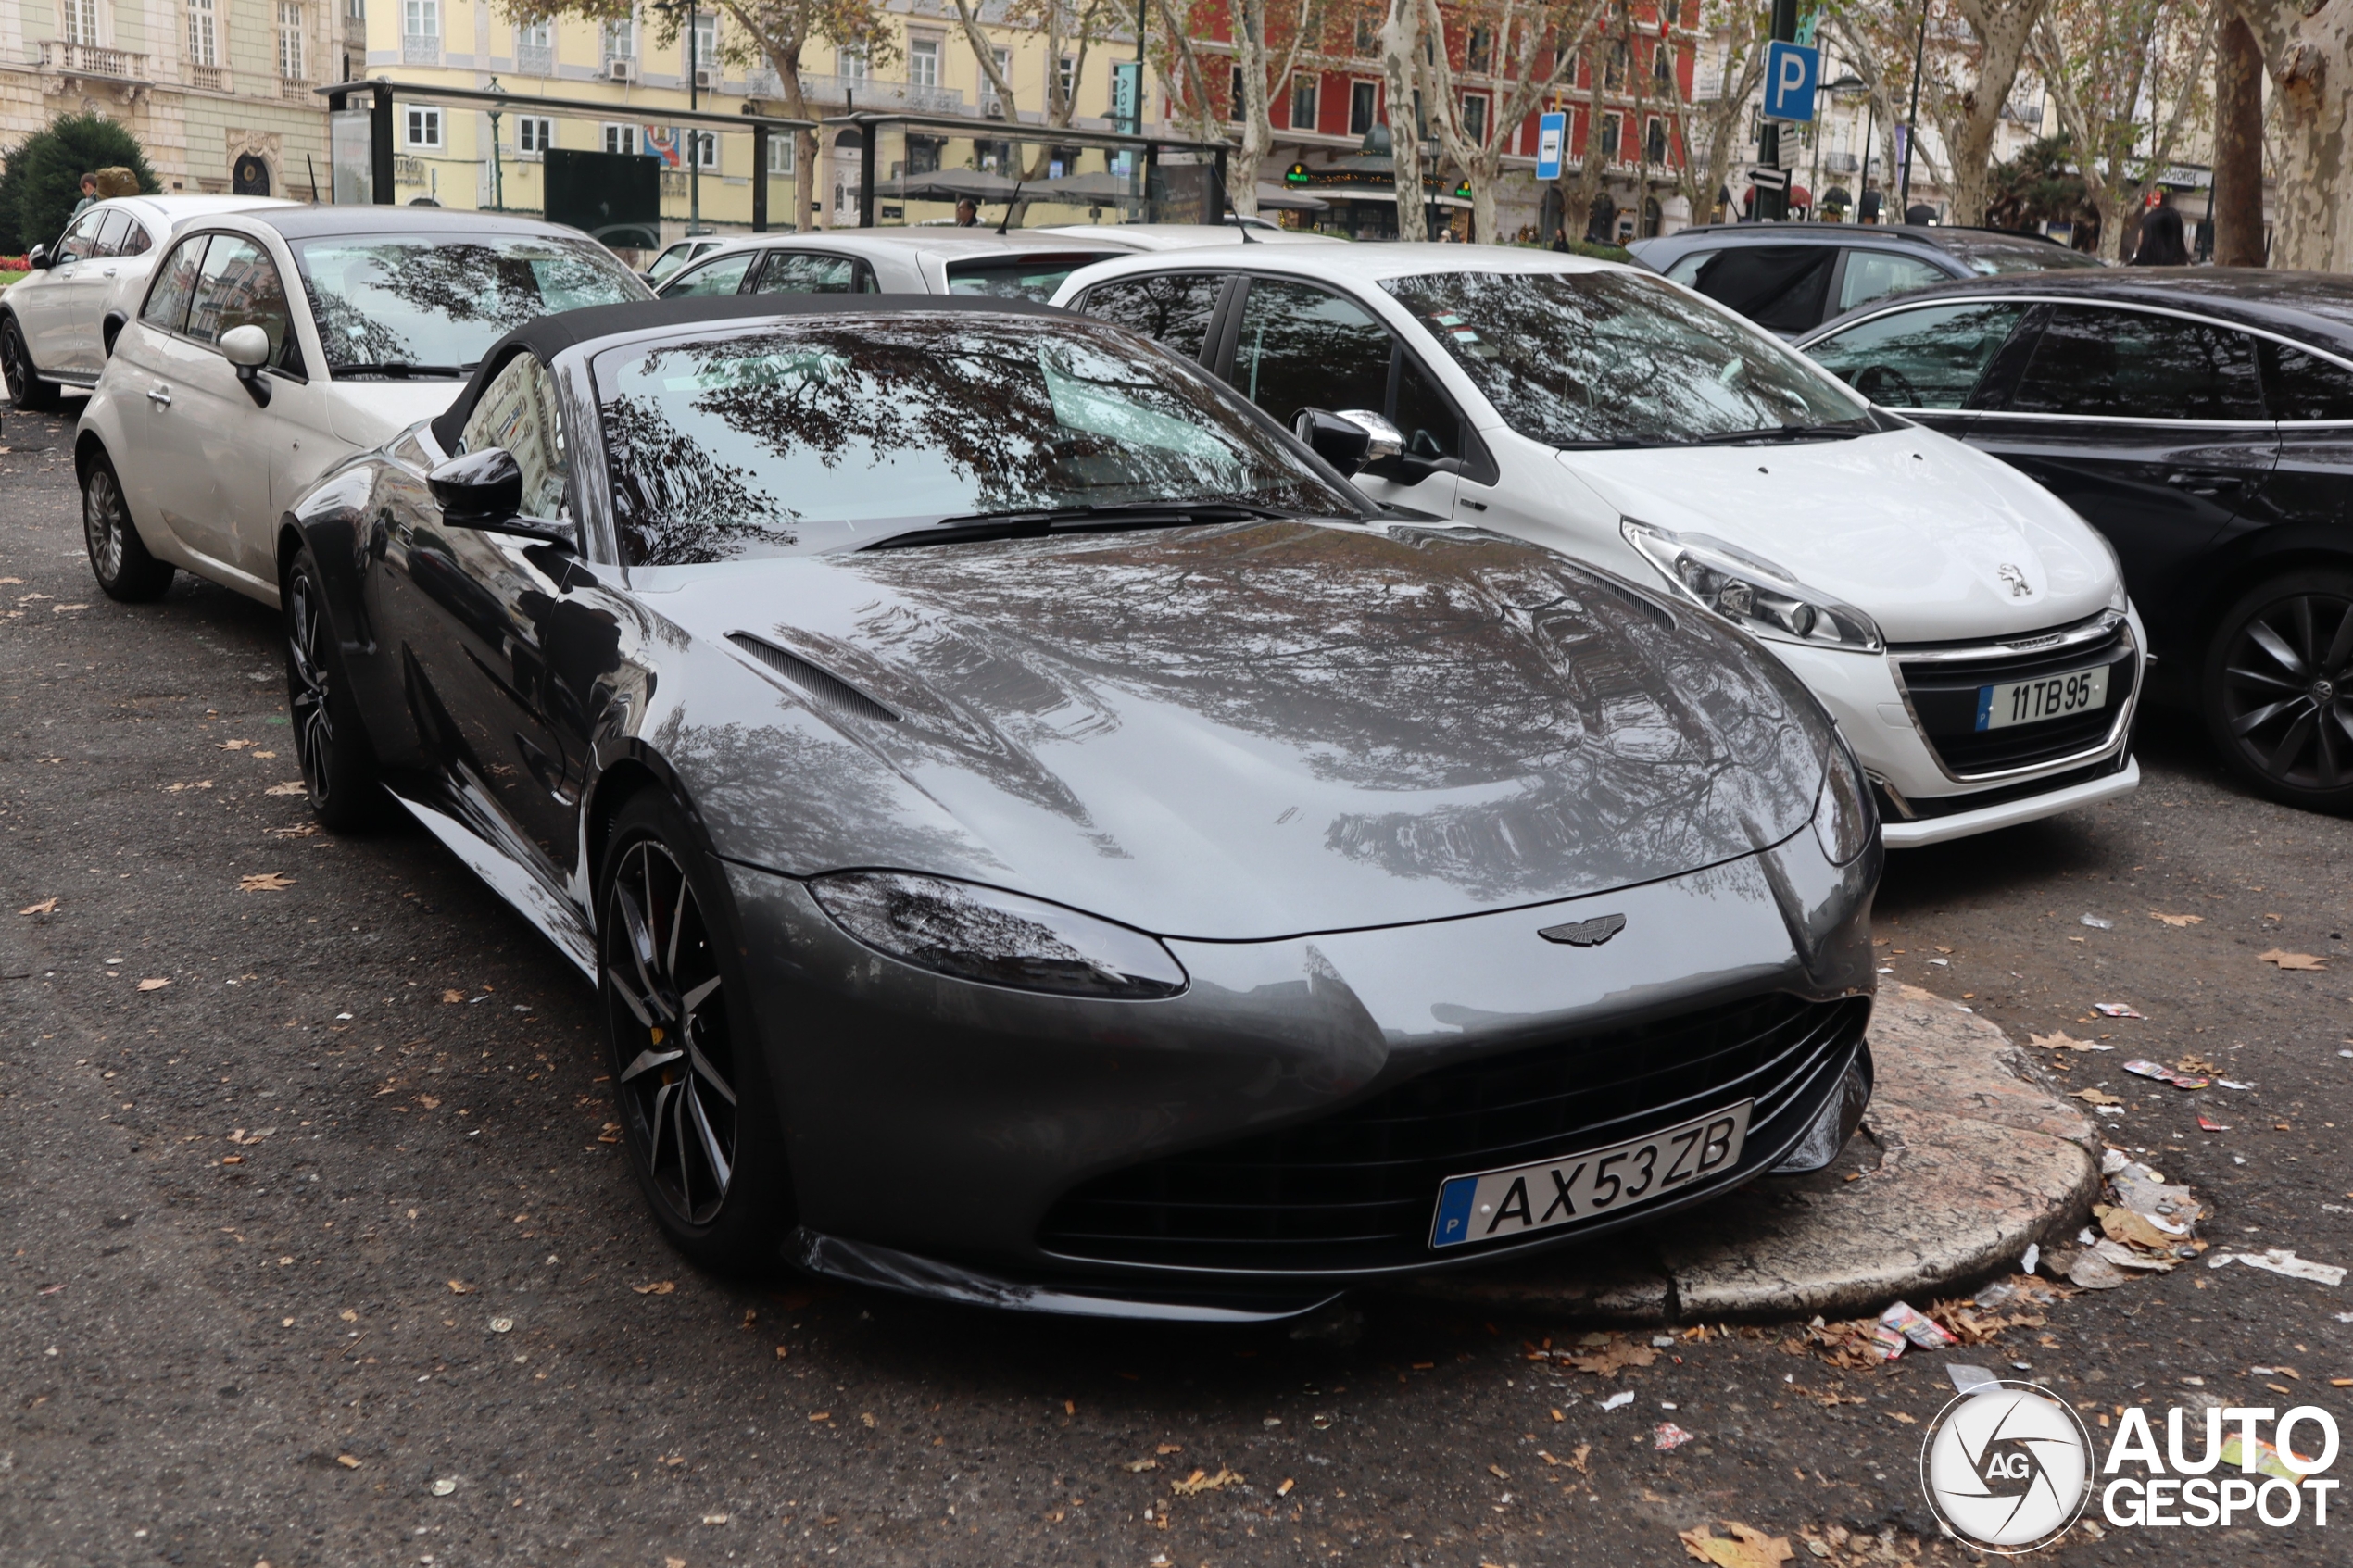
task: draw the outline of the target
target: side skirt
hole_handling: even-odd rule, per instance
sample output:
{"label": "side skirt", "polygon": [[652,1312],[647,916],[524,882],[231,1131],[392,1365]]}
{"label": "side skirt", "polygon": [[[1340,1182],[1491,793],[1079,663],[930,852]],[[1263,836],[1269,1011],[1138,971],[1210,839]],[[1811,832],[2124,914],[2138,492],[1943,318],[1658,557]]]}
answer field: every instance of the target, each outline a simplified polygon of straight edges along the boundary
{"label": "side skirt", "polygon": [[[500,847],[487,834],[441,807],[420,799],[397,787],[388,791],[420,822],[497,893],[543,934],[593,985],[597,974],[596,947],[592,929],[579,908],[515,853]],[[497,814],[481,802],[466,816],[497,822]]]}

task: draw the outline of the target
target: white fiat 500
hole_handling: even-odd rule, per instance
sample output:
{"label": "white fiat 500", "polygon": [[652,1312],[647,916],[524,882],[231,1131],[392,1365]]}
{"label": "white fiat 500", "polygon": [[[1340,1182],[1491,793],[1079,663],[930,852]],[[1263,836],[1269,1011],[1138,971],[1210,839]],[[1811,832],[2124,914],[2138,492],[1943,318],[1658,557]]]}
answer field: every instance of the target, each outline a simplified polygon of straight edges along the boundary
{"label": "white fiat 500", "polygon": [[90,560],[102,589],[120,600],[161,596],[178,567],[276,606],[280,596],[278,518],[329,467],[448,407],[484,352],[515,325],[565,308],[648,299],[648,289],[610,252],[575,231],[508,216],[395,207],[291,207],[198,222],[174,239],[118,337],[77,430],[75,452]]}
{"label": "white fiat 500", "polygon": [[2063,503],[2006,465],[1869,405],[1794,351],[1692,292],[1642,270],[1537,251],[1450,245],[1233,248],[1115,259],[1074,273],[1053,302],[1137,328],[1219,374],[1390,505],[1544,544],[1724,616],[1756,637],[1805,681],[1838,721],[1874,781],[1890,847],[1924,845],[2036,819],[2132,791],[2139,780],[2129,745],[2145,642],[2107,543]]}

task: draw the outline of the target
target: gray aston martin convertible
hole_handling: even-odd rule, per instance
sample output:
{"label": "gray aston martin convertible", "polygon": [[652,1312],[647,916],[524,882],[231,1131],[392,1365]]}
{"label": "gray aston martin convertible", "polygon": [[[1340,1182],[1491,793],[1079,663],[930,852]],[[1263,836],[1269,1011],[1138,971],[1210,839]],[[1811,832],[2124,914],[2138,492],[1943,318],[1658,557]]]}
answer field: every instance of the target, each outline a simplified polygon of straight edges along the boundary
{"label": "gray aston martin convertible", "polygon": [[1071,1312],[1237,1319],[1305,1311],[1353,1281],[1523,1256],[1707,1199],[1769,1170],[1818,1168],[1836,1155],[1869,1099],[1869,907],[1881,853],[1856,766],[1809,696],[1724,622],[1500,535],[1377,512],[1334,468],[1210,376],[1118,328],[1012,300],[776,296],[650,302],[547,317],[503,340],[446,415],[333,471],[283,520],[281,556],[292,709],[312,805],[330,826],[358,825],[390,794],[546,933],[600,988],[625,1141],[652,1214],[677,1247],[713,1268],[801,1267],[933,1296]]}

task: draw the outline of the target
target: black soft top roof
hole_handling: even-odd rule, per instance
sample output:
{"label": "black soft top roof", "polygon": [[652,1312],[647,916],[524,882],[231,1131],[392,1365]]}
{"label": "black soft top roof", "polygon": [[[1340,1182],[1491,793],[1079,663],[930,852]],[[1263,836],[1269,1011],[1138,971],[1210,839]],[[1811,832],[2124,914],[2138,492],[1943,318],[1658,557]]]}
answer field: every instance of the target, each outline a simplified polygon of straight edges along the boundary
{"label": "black soft top roof", "polygon": [[669,328],[756,322],[764,318],[826,315],[901,315],[937,313],[976,313],[1026,315],[1067,320],[1080,319],[1063,309],[1012,296],[868,294],[825,294],[696,296],[589,307],[536,318],[505,335],[484,356],[464,390],[443,415],[431,421],[434,436],[445,452],[453,451],[465,423],[486,386],[518,351],[528,351],[546,363],[574,346]]}

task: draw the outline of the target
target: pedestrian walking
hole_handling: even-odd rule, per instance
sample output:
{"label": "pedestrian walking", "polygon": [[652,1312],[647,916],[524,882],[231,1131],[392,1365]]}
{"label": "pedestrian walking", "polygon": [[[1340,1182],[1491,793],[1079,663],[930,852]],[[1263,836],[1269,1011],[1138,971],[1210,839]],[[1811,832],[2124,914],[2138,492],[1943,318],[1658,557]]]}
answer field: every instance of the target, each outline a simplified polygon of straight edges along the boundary
{"label": "pedestrian walking", "polygon": [[2184,237],[2184,225],[2180,212],[2169,205],[2159,207],[2145,215],[2141,227],[2139,242],[2130,263],[2135,266],[2187,266],[2190,259]]}

